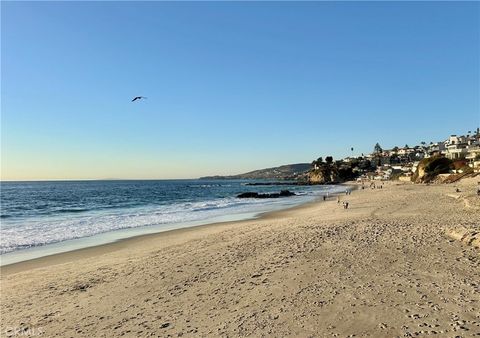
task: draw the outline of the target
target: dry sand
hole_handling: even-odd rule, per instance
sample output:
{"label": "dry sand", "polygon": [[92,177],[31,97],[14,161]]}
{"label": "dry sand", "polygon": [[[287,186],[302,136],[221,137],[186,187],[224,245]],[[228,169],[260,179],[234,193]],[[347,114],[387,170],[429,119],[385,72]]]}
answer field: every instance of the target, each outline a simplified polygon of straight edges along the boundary
{"label": "dry sand", "polygon": [[[3,268],[1,282],[2,336],[21,334],[67,337],[163,336],[168,337],[246,336],[259,337],[409,337],[413,336],[460,337],[480,336],[480,253],[474,246],[480,227],[480,198],[475,195],[477,180],[471,179],[455,185],[435,185],[385,184],[383,189],[354,191],[351,196],[341,196],[350,202],[350,208],[344,211],[334,198],[291,210],[275,213],[257,220],[211,225],[136,238],[109,245],[41,259]],[[462,192],[454,192],[457,185]]]}

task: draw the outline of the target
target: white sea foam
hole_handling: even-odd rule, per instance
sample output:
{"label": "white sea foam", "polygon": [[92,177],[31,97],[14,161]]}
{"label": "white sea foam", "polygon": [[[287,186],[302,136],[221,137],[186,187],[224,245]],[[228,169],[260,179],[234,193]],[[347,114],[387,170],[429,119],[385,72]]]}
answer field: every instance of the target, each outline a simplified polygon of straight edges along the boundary
{"label": "white sea foam", "polygon": [[14,221],[2,222],[0,245],[0,250],[2,254],[22,249],[46,245],[69,240],[87,237],[122,229],[168,225],[183,224],[190,222],[206,221],[226,215],[259,213],[300,204],[312,199],[317,195],[329,192],[339,192],[345,188],[339,187],[325,187],[324,191],[307,191],[293,197],[276,199],[239,199],[234,197],[198,202],[187,202],[168,205],[106,210],[91,212],[39,217],[32,219],[18,219]]}

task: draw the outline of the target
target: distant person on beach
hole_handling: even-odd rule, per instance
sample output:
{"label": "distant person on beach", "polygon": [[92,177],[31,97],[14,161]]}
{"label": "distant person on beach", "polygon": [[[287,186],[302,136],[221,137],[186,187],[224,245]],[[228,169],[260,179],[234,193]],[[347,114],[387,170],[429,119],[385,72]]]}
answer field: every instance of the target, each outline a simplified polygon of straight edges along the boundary
{"label": "distant person on beach", "polygon": [[346,201],[343,202],[343,207],[344,209],[348,209],[348,207],[349,203]]}
{"label": "distant person on beach", "polygon": [[323,201],[326,201],[326,195],[323,195]]}
{"label": "distant person on beach", "polygon": [[[341,203],[340,202],[340,196],[337,196],[337,204]],[[479,189],[479,191],[480,191],[480,190]]]}

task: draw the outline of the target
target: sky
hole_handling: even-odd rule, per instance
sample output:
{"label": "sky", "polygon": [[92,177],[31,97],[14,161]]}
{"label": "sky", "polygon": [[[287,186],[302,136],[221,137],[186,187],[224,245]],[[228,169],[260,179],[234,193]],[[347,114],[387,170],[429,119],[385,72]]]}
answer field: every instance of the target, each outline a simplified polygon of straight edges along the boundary
{"label": "sky", "polygon": [[[7,2],[1,2],[1,180],[71,179],[148,179],[193,178],[206,175],[233,174],[289,163],[310,162],[317,157],[331,155],[336,158],[372,152],[376,141],[385,149],[400,145],[443,140],[451,134],[464,134],[480,125],[480,37],[480,2],[470,2]],[[137,95],[147,96],[145,100],[130,102]]]}

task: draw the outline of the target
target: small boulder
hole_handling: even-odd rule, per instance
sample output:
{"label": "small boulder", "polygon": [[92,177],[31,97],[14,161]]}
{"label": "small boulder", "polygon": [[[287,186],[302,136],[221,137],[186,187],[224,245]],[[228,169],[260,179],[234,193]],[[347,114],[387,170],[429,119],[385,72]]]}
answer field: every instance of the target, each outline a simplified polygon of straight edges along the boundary
{"label": "small boulder", "polygon": [[255,192],[244,192],[246,193],[242,193],[236,196],[239,198],[259,198],[259,194]]}
{"label": "small boulder", "polygon": [[295,193],[288,190],[282,190],[280,193],[280,197],[285,197],[294,196],[295,194]]}

